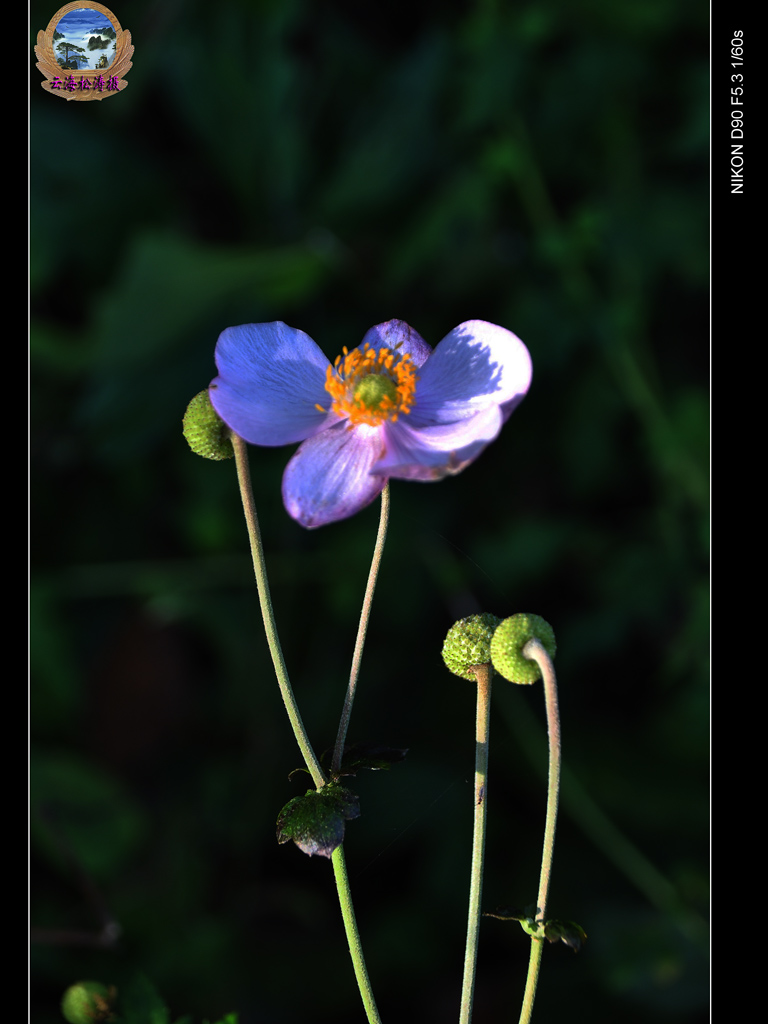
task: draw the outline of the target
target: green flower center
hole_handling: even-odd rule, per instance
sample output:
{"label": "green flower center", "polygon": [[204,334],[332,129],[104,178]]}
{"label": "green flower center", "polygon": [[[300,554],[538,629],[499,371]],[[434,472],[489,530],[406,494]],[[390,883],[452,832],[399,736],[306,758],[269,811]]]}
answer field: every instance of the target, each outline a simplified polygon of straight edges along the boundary
{"label": "green flower center", "polygon": [[[366,341],[362,349],[356,349],[349,353],[346,347],[327,370],[325,389],[332,398],[331,408],[338,416],[348,419],[350,428],[360,425],[377,426],[386,421],[397,422],[398,416],[409,414],[415,402],[415,389],[418,378],[410,353],[399,355],[399,344],[394,348],[382,347],[376,351]],[[316,408],[323,413],[329,411],[317,403]]]}
{"label": "green flower center", "polygon": [[398,396],[397,387],[392,379],[387,375],[372,373],[363,377],[356,386],[354,390],[354,399],[370,410],[378,410],[384,399],[389,399],[393,406],[397,403]]}

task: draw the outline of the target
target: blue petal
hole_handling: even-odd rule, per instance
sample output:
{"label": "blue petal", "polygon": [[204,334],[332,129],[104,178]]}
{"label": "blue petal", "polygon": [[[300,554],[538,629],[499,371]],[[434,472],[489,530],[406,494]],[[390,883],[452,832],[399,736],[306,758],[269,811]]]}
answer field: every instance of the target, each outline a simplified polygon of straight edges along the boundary
{"label": "blue petal", "polygon": [[432,352],[431,348],[417,332],[403,321],[394,319],[375,326],[367,332],[360,347],[368,343],[374,350],[382,347],[395,348],[402,354],[409,354],[414,364],[418,367],[423,365]]}
{"label": "blue petal", "polygon": [[277,446],[304,440],[338,421],[337,415],[319,411],[315,405],[329,406],[330,400],[325,388],[328,360],[312,339],[302,331],[291,328],[280,321],[228,328],[221,333],[216,346],[216,362],[220,374],[210,384],[210,398],[216,412],[233,431],[250,443],[267,446]]}
{"label": "blue petal", "polygon": [[371,502],[384,489],[385,477],[371,475],[371,468],[383,451],[383,437],[381,428],[362,426],[350,429],[345,420],[303,443],[288,464],[283,477],[283,500],[288,513],[304,527],[313,528],[350,517]]}
{"label": "blue petal", "polygon": [[385,436],[386,452],[372,468],[372,472],[387,477],[425,481],[437,480],[449,475],[455,475],[469,465],[498,434],[504,421],[503,414],[498,406],[493,405],[456,422],[415,429],[407,416],[386,424]]}
{"label": "blue petal", "polygon": [[511,332],[499,326],[483,321],[476,320],[463,323],[442,340],[421,369],[416,391],[416,400],[408,421],[411,427],[423,427],[449,423],[466,418],[492,406],[500,407],[504,421],[526,394],[531,381],[532,369],[530,356],[523,342]]}

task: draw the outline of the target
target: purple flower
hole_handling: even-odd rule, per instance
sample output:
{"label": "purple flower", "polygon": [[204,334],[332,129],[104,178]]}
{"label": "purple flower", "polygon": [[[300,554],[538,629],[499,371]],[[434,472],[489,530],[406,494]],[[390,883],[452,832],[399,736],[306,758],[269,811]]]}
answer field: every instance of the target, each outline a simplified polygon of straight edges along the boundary
{"label": "purple flower", "polygon": [[305,333],[279,322],[245,325],[224,330],[216,343],[217,376],[210,384],[210,398],[217,413],[234,432],[253,445],[276,446],[302,442],[286,468],[283,480],[283,498],[288,513],[305,527],[313,528],[354,515],[380,493],[389,477],[430,482],[461,471],[499,434],[501,427],[528,390],[532,373],[530,355],[518,337],[504,328],[479,320],[464,322],[448,334],[433,351],[415,330],[399,319],[370,328],[358,349],[344,350],[331,366],[321,350]]}

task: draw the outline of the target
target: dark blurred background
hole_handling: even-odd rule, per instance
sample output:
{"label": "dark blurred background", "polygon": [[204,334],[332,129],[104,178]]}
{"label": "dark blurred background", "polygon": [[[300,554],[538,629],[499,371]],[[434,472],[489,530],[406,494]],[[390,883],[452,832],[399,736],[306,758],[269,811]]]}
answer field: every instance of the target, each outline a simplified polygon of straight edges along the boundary
{"label": "dark blurred background", "polygon": [[[461,476],[433,485],[392,482],[392,520],[349,737],[410,748],[404,764],[355,778],[363,816],[348,826],[345,848],[368,965],[385,1022],[457,1020],[471,852],[474,689],[445,670],[439,650],[453,620],[476,611],[541,613],[556,629],[566,771],[549,913],[581,923],[590,938],[578,956],[561,944],[545,949],[535,1020],[695,1024],[708,1019],[708,7],[692,0],[415,2],[399,15],[388,4],[301,0],[133,1],[112,8],[136,46],[124,93],[99,102],[69,103],[46,94],[31,59],[31,750],[32,1022],[54,1024],[62,989],[82,977],[123,985],[144,973],[177,1015],[213,1020],[237,1008],[242,1024],[357,1024],[364,1018],[348,958],[329,862],[275,843],[275,820],[283,804],[307,788],[278,692],[263,634],[232,462],[211,463],[191,454],[180,432],[186,402],[214,376],[214,343],[225,326],[280,319],[310,334],[331,358],[381,320],[404,318],[433,345],[464,319],[483,318],[516,331],[533,354],[534,385],[495,443]],[[378,502],[347,521],[307,533],[281,507],[280,478],[292,449],[250,450],[280,636],[308,730],[319,751],[334,740],[378,518]],[[485,907],[535,901],[544,818],[546,749],[542,690],[496,682],[493,704]],[[530,942],[516,923],[483,921],[474,1024],[518,1019]],[[110,949],[80,943],[114,917],[123,935]],[[30,49],[56,8],[32,3]]]}

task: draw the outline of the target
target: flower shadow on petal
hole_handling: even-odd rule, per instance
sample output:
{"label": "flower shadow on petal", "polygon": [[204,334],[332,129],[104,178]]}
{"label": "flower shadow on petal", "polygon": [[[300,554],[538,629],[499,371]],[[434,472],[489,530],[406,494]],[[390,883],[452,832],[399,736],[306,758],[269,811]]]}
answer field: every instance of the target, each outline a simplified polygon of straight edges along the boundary
{"label": "flower shadow on petal", "polygon": [[220,375],[212,381],[208,392],[216,412],[233,431],[250,443],[268,446],[302,442],[286,468],[283,479],[283,501],[290,516],[309,529],[351,517],[379,495],[388,477],[419,481],[437,480],[462,471],[496,438],[504,422],[528,390],[532,373],[530,355],[519,337],[502,327],[482,320],[465,321],[448,334],[434,350],[404,321],[393,319],[369,328],[361,344],[330,363],[309,336],[279,321],[225,329],[220,336],[215,354]]}
{"label": "flower shadow on petal", "polygon": [[459,326],[442,340],[422,369],[417,402],[411,417],[412,426],[419,427],[451,422],[468,417],[491,405],[502,406],[505,419],[526,393],[531,380],[531,362],[527,349],[517,336],[503,328],[480,321],[471,321]]}

